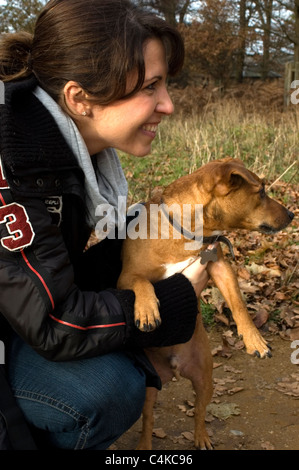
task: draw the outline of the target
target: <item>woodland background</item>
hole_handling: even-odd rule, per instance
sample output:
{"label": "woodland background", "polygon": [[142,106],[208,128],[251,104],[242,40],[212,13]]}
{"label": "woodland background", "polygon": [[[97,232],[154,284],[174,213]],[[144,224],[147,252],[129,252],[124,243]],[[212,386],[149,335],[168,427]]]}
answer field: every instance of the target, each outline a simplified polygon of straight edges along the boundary
{"label": "woodland background", "polygon": [[[141,0],[136,2],[154,10],[178,28],[184,36],[186,48],[186,60],[184,70],[168,87],[176,108],[175,114],[164,122],[154,142],[151,155],[141,159],[120,153],[120,157],[129,183],[129,204],[148,198],[154,188],[166,184],[213,159],[228,156],[241,158],[250,169],[265,179],[269,194],[280,201],[295,213],[295,219],[286,230],[274,236],[266,236],[255,233],[232,233],[228,235],[234,246],[236,257],[235,269],[252,315],[258,327],[291,340],[299,338],[298,217],[299,104],[292,104],[286,95],[295,91],[289,87],[292,81],[299,78],[299,0],[206,0],[202,1],[182,0]],[[23,29],[33,32],[35,18],[45,2],[37,0],[13,0],[0,2],[0,34]],[[205,320],[209,325],[219,322],[228,326],[231,321],[223,300],[212,285],[203,296]],[[286,64],[293,64],[294,71],[286,76]]]}
{"label": "woodland background", "polygon": [[[299,61],[299,0],[205,0],[201,1],[189,0],[137,0],[136,3],[156,11],[160,15],[179,28],[185,38],[187,54],[187,59],[185,69],[185,84],[190,75],[200,74],[210,76],[215,80],[225,82],[233,76],[240,82],[249,66],[258,66],[262,79],[266,79],[272,72],[281,73],[286,60]],[[33,31],[35,19],[41,8],[46,2],[42,0],[8,0],[0,2],[0,31],[5,32],[22,29]]]}

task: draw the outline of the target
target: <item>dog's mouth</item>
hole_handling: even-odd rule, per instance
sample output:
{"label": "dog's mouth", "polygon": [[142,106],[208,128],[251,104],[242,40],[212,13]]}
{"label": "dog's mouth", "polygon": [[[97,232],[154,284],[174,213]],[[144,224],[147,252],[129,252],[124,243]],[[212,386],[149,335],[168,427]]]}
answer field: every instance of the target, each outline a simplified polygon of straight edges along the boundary
{"label": "dog's mouth", "polygon": [[274,234],[287,227],[294,217],[294,213],[288,210],[287,209],[282,218],[277,219],[276,224],[277,222],[277,227],[275,227],[267,223],[263,223],[259,225],[258,229],[261,233],[268,234]]}
{"label": "dog's mouth", "polygon": [[261,233],[268,234],[274,234],[279,231],[279,229],[275,229],[274,227],[269,225],[265,223],[259,226],[258,229]]}

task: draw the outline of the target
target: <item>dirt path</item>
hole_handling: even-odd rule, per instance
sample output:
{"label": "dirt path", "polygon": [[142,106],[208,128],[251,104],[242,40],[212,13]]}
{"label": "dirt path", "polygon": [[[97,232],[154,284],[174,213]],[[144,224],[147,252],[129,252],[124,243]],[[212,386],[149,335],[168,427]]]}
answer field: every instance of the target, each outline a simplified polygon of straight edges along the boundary
{"label": "dirt path", "polygon": [[[273,357],[261,360],[247,355],[244,350],[233,348],[223,349],[222,337],[224,330],[220,329],[209,333],[211,349],[220,351],[214,357],[214,396],[207,417],[207,427],[216,450],[299,450],[299,366],[291,362],[291,355],[294,351],[291,347],[291,342],[281,339],[278,334],[266,337],[272,347]],[[153,450],[193,450],[193,406],[194,395],[189,381],[180,378],[180,381],[167,384],[159,394],[158,401],[155,408],[155,429],[158,437],[153,437]],[[113,445],[114,450],[130,450],[135,448],[140,434],[141,419],[132,428]]]}

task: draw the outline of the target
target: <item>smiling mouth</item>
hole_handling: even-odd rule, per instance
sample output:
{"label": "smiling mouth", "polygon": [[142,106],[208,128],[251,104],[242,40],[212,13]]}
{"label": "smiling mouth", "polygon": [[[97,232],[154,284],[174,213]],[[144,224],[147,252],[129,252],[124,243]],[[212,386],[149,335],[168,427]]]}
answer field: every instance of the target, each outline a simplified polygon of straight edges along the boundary
{"label": "smiling mouth", "polygon": [[144,125],[140,128],[144,131],[152,134],[156,134],[156,133],[158,129],[158,125],[156,124],[148,124]]}

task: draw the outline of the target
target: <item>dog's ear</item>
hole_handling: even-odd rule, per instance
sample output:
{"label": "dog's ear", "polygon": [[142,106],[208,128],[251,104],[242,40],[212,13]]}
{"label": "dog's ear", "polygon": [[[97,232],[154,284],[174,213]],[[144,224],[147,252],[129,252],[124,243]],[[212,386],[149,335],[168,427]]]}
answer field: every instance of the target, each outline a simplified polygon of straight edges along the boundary
{"label": "dog's ear", "polygon": [[247,183],[253,186],[260,187],[261,181],[255,174],[245,168],[243,162],[236,160],[223,165],[219,166],[218,170],[218,174],[216,176],[217,180],[215,187],[216,194],[224,196],[233,190],[239,188],[242,184]]}

